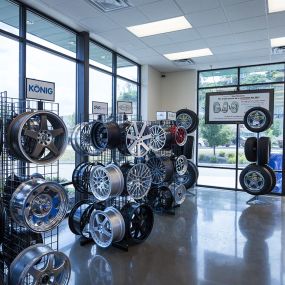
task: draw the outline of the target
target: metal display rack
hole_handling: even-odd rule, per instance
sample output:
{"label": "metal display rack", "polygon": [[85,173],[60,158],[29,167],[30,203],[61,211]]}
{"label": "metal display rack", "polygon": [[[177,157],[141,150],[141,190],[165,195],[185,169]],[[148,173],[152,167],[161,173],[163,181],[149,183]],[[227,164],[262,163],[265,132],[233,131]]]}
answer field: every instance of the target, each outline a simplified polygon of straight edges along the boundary
{"label": "metal display rack", "polygon": [[[58,227],[43,233],[35,233],[15,223],[11,217],[9,209],[10,198],[15,189],[23,182],[30,179],[31,175],[36,173],[40,174],[48,181],[58,181],[59,177],[59,161],[50,164],[38,165],[21,161],[16,158],[10,153],[6,138],[7,131],[7,127],[14,117],[24,112],[42,110],[47,110],[59,114],[59,105],[55,103],[29,100],[25,101],[7,97],[7,92],[2,92],[0,95],[1,136],[1,145],[2,149],[1,154],[0,176],[1,194],[1,205],[3,208],[1,215],[3,238],[1,253],[0,274],[0,284],[6,284],[9,277],[9,267],[14,258],[23,250],[31,245],[38,243],[42,243],[48,246],[53,250],[58,251],[58,237],[59,231]],[[27,277],[24,284],[32,284],[33,282]]]}

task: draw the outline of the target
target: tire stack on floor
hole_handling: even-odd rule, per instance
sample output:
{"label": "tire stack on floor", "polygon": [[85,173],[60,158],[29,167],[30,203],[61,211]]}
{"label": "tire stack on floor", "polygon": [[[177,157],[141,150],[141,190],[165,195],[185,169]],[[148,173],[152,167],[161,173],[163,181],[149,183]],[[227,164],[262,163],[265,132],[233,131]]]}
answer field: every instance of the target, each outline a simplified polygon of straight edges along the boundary
{"label": "tire stack on floor", "polygon": [[256,107],[247,111],[244,118],[244,124],[247,129],[252,132],[257,133],[257,137],[250,137],[246,140],[244,148],[246,159],[252,163],[242,170],[240,177],[240,183],[242,188],[248,193],[255,196],[269,194],[274,188],[276,184],[276,176],[272,168],[268,165],[270,157],[271,149],[271,143],[270,138],[266,137],[259,137],[259,133],[263,132],[269,128],[272,124],[272,118],[268,110],[261,107]]}

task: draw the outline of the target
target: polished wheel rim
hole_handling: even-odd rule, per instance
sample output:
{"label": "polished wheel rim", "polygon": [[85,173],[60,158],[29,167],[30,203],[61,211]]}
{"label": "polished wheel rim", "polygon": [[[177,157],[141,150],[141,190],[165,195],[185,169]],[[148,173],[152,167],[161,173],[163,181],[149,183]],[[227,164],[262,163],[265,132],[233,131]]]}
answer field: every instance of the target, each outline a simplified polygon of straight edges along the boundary
{"label": "polished wheel rim", "polygon": [[244,183],[245,185],[249,190],[258,192],[259,191],[263,188],[265,183],[263,175],[259,172],[255,171],[249,171],[249,172],[245,174],[244,179]]}
{"label": "polished wheel rim", "polygon": [[261,128],[265,125],[266,121],[266,116],[262,111],[256,110],[249,113],[247,119],[247,123],[250,127],[255,129],[256,128]]}
{"label": "polished wheel rim", "polygon": [[11,216],[15,222],[22,226],[24,226],[35,232],[44,232],[50,230],[58,225],[64,218],[66,214],[68,206],[68,199],[66,191],[60,184],[53,182],[47,182],[42,179],[33,179],[21,184],[15,191],[12,196],[10,203],[10,210]]}
{"label": "polished wheel rim", "polygon": [[187,171],[188,165],[188,161],[186,157],[187,156],[181,155],[176,159],[175,166],[175,168],[178,175],[184,175]]}
{"label": "polished wheel rim", "polygon": [[177,184],[172,183],[169,187],[170,190],[174,198],[175,204],[180,205],[185,201],[186,197],[186,189],[184,185],[182,184],[179,185]]}
{"label": "polished wheel rim", "polygon": [[126,143],[128,150],[133,156],[138,157],[142,157],[146,155],[150,149],[149,145],[151,140],[152,136],[150,133],[149,129],[146,124],[146,122],[142,123],[143,122],[133,122],[129,128],[128,127],[126,138]]}
{"label": "polished wheel rim", "polygon": [[181,146],[185,145],[185,144],[187,140],[187,132],[185,128],[181,126],[180,126],[176,128],[175,137],[175,141],[177,145]]}
{"label": "polished wheel rim", "polygon": [[90,222],[90,229],[92,237],[97,245],[104,248],[110,246],[113,242],[117,242],[122,240],[125,234],[125,223],[123,218],[120,212],[116,208],[112,207],[108,207],[103,211],[98,210],[94,210],[91,215]]}
{"label": "polished wheel rim", "polygon": [[54,251],[49,247],[45,245],[41,244],[37,244],[27,248],[18,255],[12,263],[10,269],[10,280],[11,284],[19,285],[23,284],[42,285],[54,284],[67,285],[69,281],[71,272],[71,267],[70,262],[67,256],[63,253]]}
{"label": "polished wheel rim", "polygon": [[192,125],[193,124],[193,120],[192,120],[191,116],[186,113],[182,113],[178,115],[176,119],[177,126],[180,126],[186,128],[184,129],[189,129]]}
{"label": "polished wheel rim", "polygon": [[92,138],[92,142],[95,148],[101,150],[105,150],[107,146],[108,142],[108,132],[106,127],[103,123],[99,122],[95,122],[92,128],[91,133]]}
{"label": "polished wheel rim", "polygon": [[57,115],[52,112],[46,111],[39,111],[33,112],[24,113],[16,117],[11,123],[8,128],[8,145],[11,146],[16,155],[28,162],[39,164],[47,164],[58,160],[65,150],[67,145],[67,129],[62,119]]}
{"label": "polished wheel rim", "polygon": [[152,183],[156,185],[157,185],[165,181],[166,175],[166,168],[161,158],[157,157],[152,157],[147,163],[147,164],[150,169],[152,177]]}
{"label": "polished wheel rim", "polygon": [[165,145],[166,141],[166,134],[164,130],[161,126],[157,125],[155,125],[150,128],[151,137],[150,142],[150,148],[154,151],[158,151],[162,149]]}
{"label": "polished wheel rim", "polygon": [[151,186],[152,181],[152,177],[151,172],[148,166],[142,163],[139,163],[134,166],[128,171],[127,178],[127,190],[130,196],[131,196],[135,199],[140,199],[144,197],[148,192]]}

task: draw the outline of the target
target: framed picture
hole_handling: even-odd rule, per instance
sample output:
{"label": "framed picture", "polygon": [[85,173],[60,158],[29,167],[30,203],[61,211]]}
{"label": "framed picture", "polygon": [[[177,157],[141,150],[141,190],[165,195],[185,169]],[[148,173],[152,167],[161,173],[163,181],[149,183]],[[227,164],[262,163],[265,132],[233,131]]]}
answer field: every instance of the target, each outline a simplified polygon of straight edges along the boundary
{"label": "framed picture", "polygon": [[157,120],[167,120],[167,112],[165,111],[157,111],[156,116]]}
{"label": "framed picture", "polygon": [[104,115],[108,115],[108,103],[104,102],[92,101],[92,114]]}
{"label": "framed picture", "polygon": [[133,111],[132,102],[124,101],[117,101],[117,113],[120,114],[133,114]]}

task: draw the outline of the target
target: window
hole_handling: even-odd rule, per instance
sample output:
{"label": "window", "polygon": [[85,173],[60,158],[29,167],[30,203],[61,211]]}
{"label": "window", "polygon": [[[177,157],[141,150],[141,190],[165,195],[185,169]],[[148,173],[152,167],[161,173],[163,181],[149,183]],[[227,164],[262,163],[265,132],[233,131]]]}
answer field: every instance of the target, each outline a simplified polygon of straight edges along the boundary
{"label": "window", "polygon": [[75,58],[76,56],[76,35],[60,26],[59,26],[52,22],[32,12],[28,11],[27,14],[27,39],[37,43],[45,47],[47,47],[57,51]]}
{"label": "window", "polygon": [[9,1],[5,0],[0,0],[0,29],[1,29],[14,34],[19,35],[19,6]]}
{"label": "window", "polygon": [[138,66],[124,58],[123,58],[119,56],[117,58],[117,73],[118,75],[126,78],[136,82],[138,81]]}
{"label": "window", "polygon": [[113,55],[111,51],[105,49],[100,46],[93,43],[90,43],[90,64],[99,68],[104,69],[110,72],[112,72],[113,62]]}
{"label": "window", "polygon": [[19,44],[17,41],[1,36],[0,37],[0,72],[1,84],[0,88],[1,88],[0,92],[7,91],[8,97],[12,97],[17,98],[19,95],[19,86],[18,82],[19,74]]}

